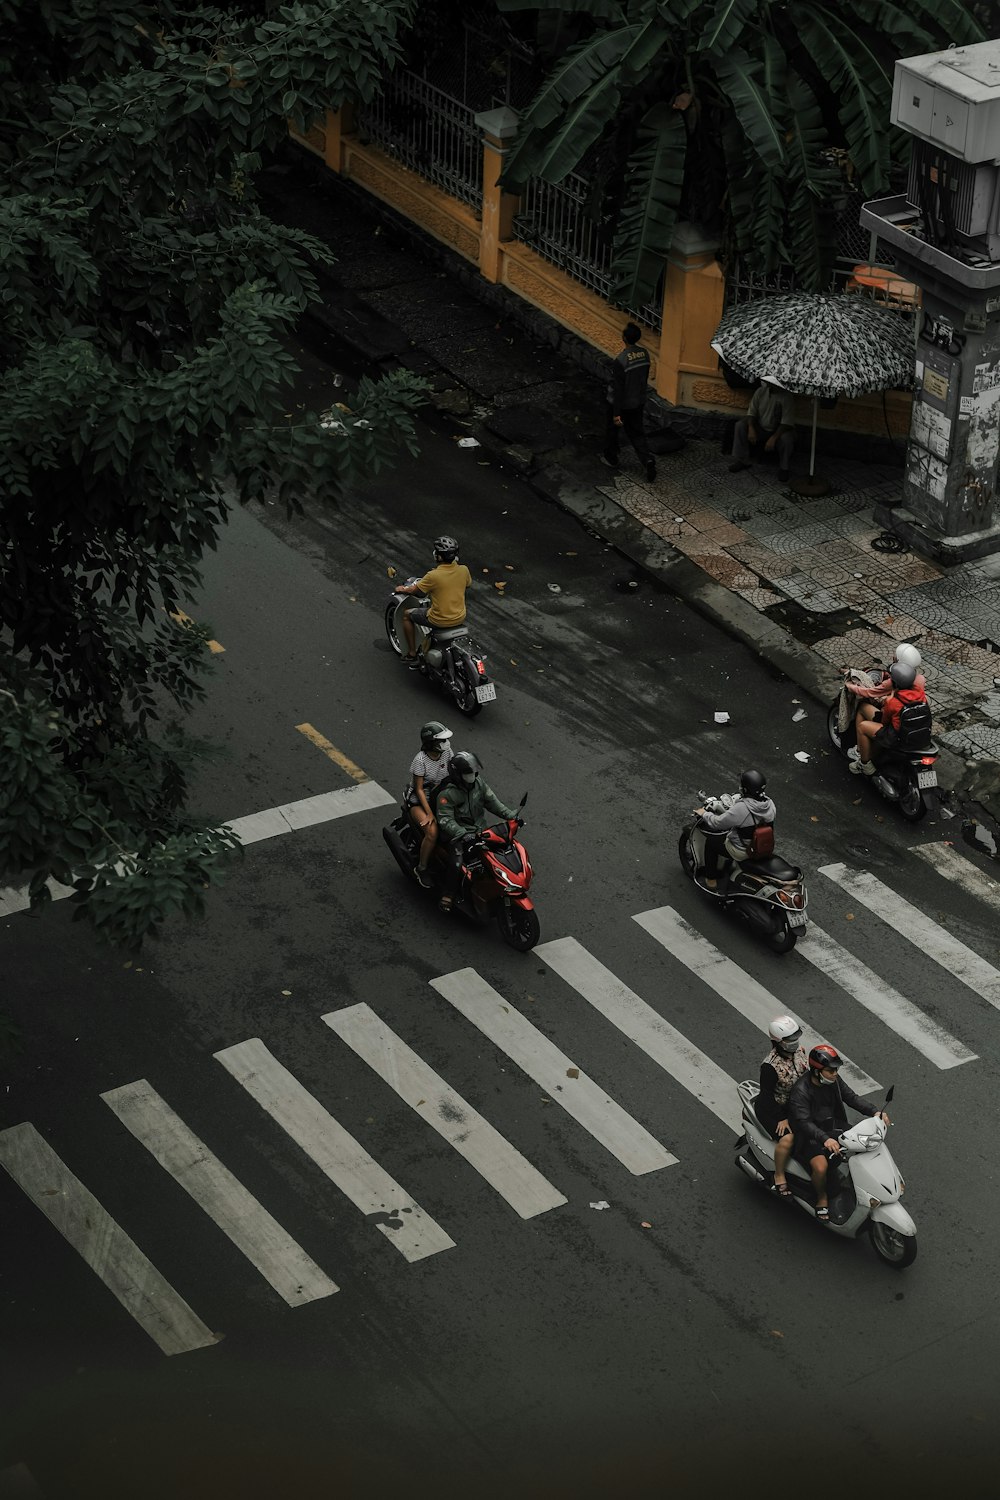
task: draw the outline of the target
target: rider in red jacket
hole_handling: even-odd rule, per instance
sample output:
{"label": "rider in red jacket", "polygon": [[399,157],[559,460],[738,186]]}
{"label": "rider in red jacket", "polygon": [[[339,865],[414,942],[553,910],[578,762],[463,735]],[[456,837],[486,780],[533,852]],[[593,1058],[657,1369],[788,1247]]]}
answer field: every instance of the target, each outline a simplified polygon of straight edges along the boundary
{"label": "rider in red jacket", "polygon": [[873,775],[876,770],[872,760],[872,743],[876,736],[888,730],[888,740],[899,732],[901,712],[909,705],[927,702],[926,693],[923,687],[916,684],[917,675],[913,667],[897,661],[888,669],[893,691],[880,708],[871,703],[862,703],[859,708],[856,723],[859,760],[851,763],[850,769],[853,774]]}

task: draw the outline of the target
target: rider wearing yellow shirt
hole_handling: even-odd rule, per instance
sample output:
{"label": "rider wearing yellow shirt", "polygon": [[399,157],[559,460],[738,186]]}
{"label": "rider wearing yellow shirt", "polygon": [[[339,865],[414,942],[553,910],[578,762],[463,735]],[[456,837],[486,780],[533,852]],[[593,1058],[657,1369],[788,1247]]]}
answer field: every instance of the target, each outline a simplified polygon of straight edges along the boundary
{"label": "rider wearing yellow shirt", "polygon": [[[454,537],[442,536],[436,540],[433,547],[435,567],[414,583],[397,587],[393,592],[403,595],[418,594],[430,598],[425,617],[429,625],[444,628],[452,628],[462,624],[466,618],[465,593],[472,580],[469,569],[458,562],[459,543]],[[422,604],[403,611],[403,625],[408,651],[401,659],[412,669],[420,665],[415,650],[415,630],[411,615],[425,608]]]}

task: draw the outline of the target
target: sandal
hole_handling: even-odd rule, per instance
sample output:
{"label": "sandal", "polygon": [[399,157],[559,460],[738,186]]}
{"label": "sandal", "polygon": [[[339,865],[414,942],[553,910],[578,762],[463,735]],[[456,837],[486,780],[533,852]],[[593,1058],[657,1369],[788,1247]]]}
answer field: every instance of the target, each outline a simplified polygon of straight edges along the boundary
{"label": "sandal", "polygon": [[443,896],[438,903],[440,911],[447,914],[451,912],[453,905],[453,898],[448,896]]}
{"label": "sandal", "polygon": [[775,1181],[772,1189],[776,1195],[784,1199],[789,1199],[793,1196],[792,1191],[786,1179],[785,1181],[779,1183]]}
{"label": "sandal", "polygon": [[815,1213],[816,1219],[821,1222],[829,1222],[830,1216],[829,1207],[824,1205],[816,1208]]}

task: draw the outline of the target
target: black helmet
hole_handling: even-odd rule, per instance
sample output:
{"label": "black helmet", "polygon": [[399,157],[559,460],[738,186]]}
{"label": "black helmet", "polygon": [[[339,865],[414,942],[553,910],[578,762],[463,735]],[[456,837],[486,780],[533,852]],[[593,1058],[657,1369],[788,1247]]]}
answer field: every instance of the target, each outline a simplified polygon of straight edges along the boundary
{"label": "black helmet", "polygon": [[905,690],[913,687],[916,679],[916,672],[913,666],[901,661],[895,661],[889,669],[889,675],[894,688],[898,690]]}
{"label": "black helmet", "polygon": [[483,767],[478,757],[474,752],[464,751],[459,751],[453,755],[449,765],[449,773],[452,780],[471,786]]}
{"label": "black helmet", "polygon": [[766,790],[766,778],[762,773],[756,770],[750,769],[742,771],[740,781],[741,791],[748,796],[760,797]]}
{"label": "black helmet", "polygon": [[421,747],[426,750],[442,745],[452,737],[452,732],[439,721],[430,721],[421,726],[420,733]]}
{"label": "black helmet", "polygon": [[434,556],[438,561],[448,563],[455,561],[459,551],[459,543],[453,536],[444,535],[437,538],[433,545]]}
{"label": "black helmet", "polygon": [[820,1043],[813,1047],[808,1054],[808,1061],[810,1069],[817,1071],[827,1068],[838,1070],[842,1065],[842,1059],[835,1049],[828,1043]]}

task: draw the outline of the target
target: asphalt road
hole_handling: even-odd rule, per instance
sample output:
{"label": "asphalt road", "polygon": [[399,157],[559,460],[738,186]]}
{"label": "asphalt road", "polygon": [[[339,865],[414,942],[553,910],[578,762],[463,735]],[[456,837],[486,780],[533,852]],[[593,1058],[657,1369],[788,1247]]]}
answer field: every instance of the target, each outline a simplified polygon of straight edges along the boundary
{"label": "asphalt road", "polygon": [[[506,800],[529,791],[525,834],[544,940],[575,939],[733,1078],[754,1076],[766,1048],[758,1029],[632,919],[668,905],[785,1006],[803,1013],[884,1085],[896,1083],[891,1140],[921,1241],[917,1264],[901,1275],[766,1196],[733,1170],[733,1131],[601,1016],[538,955],[513,954],[495,933],[445,919],[401,878],[380,837],[390,809],[360,811],[251,846],[200,926],[176,927],[131,965],[70,925],[65,906],[0,922],[7,1012],[21,1029],[20,1050],[6,1060],[0,1129],[29,1121],[218,1339],[167,1358],[15,1183],[0,1171],[3,1237],[0,1467],[24,1463],[46,1496],[226,1497],[421,1494],[607,1495],[639,1483],[681,1496],[728,1485],[750,1495],[800,1482],[816,1495],[899,1483],[929,1495],[945,1481],[989,1493],[997,1416],[995,1250],[999,1230],[992,1143],[1000,1018],[942,956],[942,932],[996,964],[996,911],[909,851],[955,836],[938,820],[909,829],[823,750],[823,716],[777,674],[632,572],[611,549],[443,436],[425,433],[423,453],[328,515],[289,521],[274,508],[235,515],[191,612],[225,648],[195,726],[217,749],[197,773],[197,807],[227,820],[353,785],[350,775],[295,727],[307,723],[390,794],[402,787],[423,719],[442,715]],[[730,788],[746,763],[766,770],[779,810],[779,849],[809,871],[812,918],[978,1057],[943,1070],[797,952],[779,959],[697,898],[676,862],[677,828],[700,792]],[[290,1307],[112,1113],[100,1094],[144,1078],[340,1290]],[[435,533],[456,531],[478,586],[470,607],[499,685],[498,702],[468,724],[392,657],[381,626],[389,569],[422,571]],[[455,1243],[414,1261],[336,1188],[212,1055],[256,1037]],[[319,1018],[366,1004],[567,1199],[525,1219]],[[678,1160],[636,1175],[429,983],[470,967]],[[928,917],[926,953],[817,870],[838,862],[871,875]]]}

